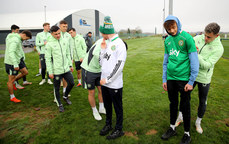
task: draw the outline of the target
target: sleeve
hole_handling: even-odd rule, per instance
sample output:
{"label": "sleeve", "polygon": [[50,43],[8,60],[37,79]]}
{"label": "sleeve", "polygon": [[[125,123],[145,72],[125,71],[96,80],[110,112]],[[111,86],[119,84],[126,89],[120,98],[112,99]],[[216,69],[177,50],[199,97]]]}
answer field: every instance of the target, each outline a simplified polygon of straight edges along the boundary
{"label": "sleeve", "polygon": [[167,82],[167,67],[169,55],[165,53],[164,55],[163,66],[163,73],[162,77],[163,83]]}
{"label": "sleeve", "polygon": [[53,65],[52,58],[53,60],[52,53],[52,49],[48,43],[47,44],[45,47],[45,55],[46,63],[47,71],[49,74],[53,74]]}
{"label": "sleeve", "polygon": [[110,83],[112,82],[122,73],[126,59],[126,47],[124,43],[122,44],[117,46],[118,51],[117,52],[117,57],[118,55],[116,63],[114,66],[113,70],[108,76],[106,79],[106,83]]}
{"label": "sleeve", "polygon": [[41,40],[40,39],[39,33],[38,35],[37,33],[36,40],[36,49],[38,52],[39,54],[41,50],[40,49],[41,46],[44,46],[44,42]]}
{"label": "sleeve", "polygon": [[14,67],[15,68],[20,66],[17,65],[19,65],[16,58],[16,54],[17,44],[18,46],[17,42],[12,42],[11,44],[10,42],[9,51],[9,56],[13,63]]}
{"label": "sleeve", "polygon": [[202,57],[200,53],[198,56],[199,61],[200,65],[200,68],[203,69],[208,69],[215,65],[216,63],[220,58],[223,54],[223,50],[224,52],[223,47],[220,51],[217,47],[217,50],[212,53],[212,55],[210,55],[210,57],[206,59]]}
{"label": "sleeve", "polygon": [[67,57],[69,67],[72,67],[72,59],[69,47],[69,45],[67,45],[66,52],[66,59]]}
{"label": "sleeve", "polygon": [[71,60],[73,60],[73,55],[74,41],[73,39],[70,34],[69,43],[69,51]]}
{"label": "sleeve", "polygon": [[197,52],[192,52],[190,53],[189,54],[189,58],[190,62],[191,72],[188,84],[191,85],[193,85],[198,74],[199,70],[199,63],[198,56]]}
{"label": "sleeve", "polygon": [[191,37],[187,39],[186,44],[188,53],[197,52],[196,46],[194,41],[192,37],[190,36]]}
{"label": "sleeve", "polygon": [[98,59],[100,58],[100,53],[102,49],[101,50],[101,46],[99,43],[98,45],[94,44],[92,47],[92,50],[94,46],[95,47],[92,53],[95,58]]}
{"label": "sleeve", "polygon": [[82,39],[84,38],[80,39],[80,44],[76,50],[80,59],[85,57],[87,48],[86,44],[84,39]]}

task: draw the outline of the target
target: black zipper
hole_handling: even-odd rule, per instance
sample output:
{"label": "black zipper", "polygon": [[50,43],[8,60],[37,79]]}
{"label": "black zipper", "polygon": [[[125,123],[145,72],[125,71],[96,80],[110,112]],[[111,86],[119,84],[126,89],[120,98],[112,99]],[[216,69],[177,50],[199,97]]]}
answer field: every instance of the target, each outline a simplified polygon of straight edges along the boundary
{"label": "black zipper", "polygon": [[62,58],[63,62],[63,66],[64,72],[65,74],[64,63],[64,58],[62,48],[59,40],[58,40],[61,50]]}
{"label": "black zipper", "polygon": [[206,42],[200,50],[199,53],[200,54],[202,50],[206,44]]}

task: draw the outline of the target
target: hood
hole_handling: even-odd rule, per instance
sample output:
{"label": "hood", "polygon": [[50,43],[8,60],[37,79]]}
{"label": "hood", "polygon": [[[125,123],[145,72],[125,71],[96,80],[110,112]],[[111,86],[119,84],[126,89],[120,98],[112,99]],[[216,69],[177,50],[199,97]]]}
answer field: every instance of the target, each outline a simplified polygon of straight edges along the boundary
{"label": "hood", "polygon": [[7,35],[6,39],[8,40],[14,38],[19,39],[17,40],[21,40],[21,38],[19,34],[17,33],[11,33]]}
{"label": "hood", "polygon": [[[182,26],[178,18],[174,16],[170,15],[168,16],[167,16],[164,22],[169,21],[167,20],[172,20],[176,21],[177,25],[178,28],[177,33],[176,35],[180,33],[181,32],[181,28]],[[169,34],[168,31],[167,33]]]}

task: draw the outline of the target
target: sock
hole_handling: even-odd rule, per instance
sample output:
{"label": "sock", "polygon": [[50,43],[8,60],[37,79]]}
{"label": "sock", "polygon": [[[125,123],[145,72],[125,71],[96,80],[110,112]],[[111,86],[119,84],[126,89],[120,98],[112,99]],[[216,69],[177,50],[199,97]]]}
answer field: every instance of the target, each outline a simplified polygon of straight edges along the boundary
{"label": "sock", "polygon": [[190,136],[190,133],[188,132],[184,132],[184,134],[188,134],[186,135]]}
{"label": "sock", "polygon": [[170,126],[174,131],[175,129],[175,125],[170,124]]}
{"label": "sock", "polygon": [[78,81],[81,85],[81,79],[78,79]]}
{"label": "sock", "polygon": [[10,96],[11,99],[15,97],[14,93],[13,95],[12,93]]}
{"label": "sock", "polygon": [[41,69],[39,69],[39,74],[41,74]]}
{"label": "sock", "polygon": [[179,115],[178,118],[183,120],[183,116],[181,111],[179,111]]}
{"label": "sock", "polygon": [[99,103],[99,109],[104,109],[104,103]]}
{"label": "sock", "polygon": [[196,122],[196,124],[200,124],[202,119],[202,118],[197,117]]}
{"label": "sock", "polygon": [[98,113],[98,111],[96,107],[92,107],[93,113]]}
{"label": "sock", "polygon": [[63,91],[64,95],[66,91],[66,87],[64,88],[63,86]]}

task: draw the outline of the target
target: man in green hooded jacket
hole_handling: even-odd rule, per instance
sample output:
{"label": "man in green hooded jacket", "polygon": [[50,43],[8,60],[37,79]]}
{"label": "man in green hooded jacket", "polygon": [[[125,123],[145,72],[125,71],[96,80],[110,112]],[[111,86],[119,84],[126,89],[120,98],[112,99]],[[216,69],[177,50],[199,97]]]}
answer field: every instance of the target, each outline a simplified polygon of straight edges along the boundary
{"label": "man in green hooded jacket", "polygon": [[57,100],[57,104],[60,112],[64,112],[64,108],[60,100],[60,95],[59,91],[60,87],[60,83],[63,77],[65,79],[67,83],[67,87],[65,92],[63,92],[63,98],[69,106],[70,105],[72,104],[70,100],[68,99],[68,95],[74,85],[74,81],[72,73],[73,72],[72,63],[69,50],[68,44],[69,44],[66,40],[61,38],[60,29],[58,26],[52,26],[51,29],[51,35],[53,35],[48,38],[48,43],[46,44],[45,51],[45,55],[47,70],[51,79],[53,79],[55,96]]}
{"label": "man in green hooded jacket", "polygon": [[[19,34],[15,33],[12,33],[7,36],[6,41],[6,47],[4,60],[6,71],[8,75],[9,80],[8,80],[7,84],[10,95],[10,100],[16,103],[21,102],[21,100],[16,99],[15,95],[14,94],[13,89],[17,90],[16,89],[14,82],[18,80],[28,74],[25,63],[24,62],[25,55],[23,50],[22,47],[22,41],[25,40],[31,39],[32,35],[30,31],[23,31],[23,32]],[[22,73],[18,74],[18,72],[19,71]]]}

